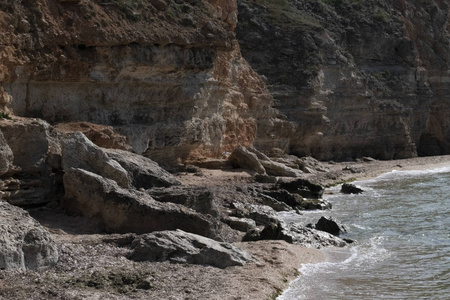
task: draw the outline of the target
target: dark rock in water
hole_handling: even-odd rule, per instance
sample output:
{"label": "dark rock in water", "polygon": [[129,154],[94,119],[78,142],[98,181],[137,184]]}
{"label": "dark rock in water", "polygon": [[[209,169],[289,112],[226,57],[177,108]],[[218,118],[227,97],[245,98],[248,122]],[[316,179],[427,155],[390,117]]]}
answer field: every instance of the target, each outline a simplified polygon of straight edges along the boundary
{"label": "dark rock in water", "polygon": [[279,181],[275,187],[279,189],[284,189],[292,193],[298,194],[306,198],[313,198],[318,199],[322,197],[324,189],[321,185],[315,184],[307,180],[303,179],[298,179],[291,181]]}
{"label": "dark rock in water", "polygon": [[335,236],[339,236],[341,233],[345,233],[347,231],[345,227],[338,221],[333,218],[329,217],[324,217],[322,216],[318,221],[312,228],[322,231],[327,232]]}
{"label": "dark rock in water", "polygon": [[319,248],[326,246],[335,246],[342,247],[346,245],[345,241],[326,232],[321,231],[303,226],[299,224],[289,223],[285,222],[277,215],[273,209],[267,206],[259,205],[249,205],[248,211],[245,213],[246,217],[255,220],[257,225],[263,225],[264,229],[260,232],[256,228],[249,231],[243,239],[244,241],[267,240],[284,240],[290,243]]}
{"label": "dark rock in water", "polygon": [[306,199],[308,200],[304,200],[301,205],[296,207],[297,210],[328,210],[332,208],[332,204],[322,199]]}
{"label": "dark rock in water", "polygon": [[139,236],[132,242],[132,252],[128,258],[137,261],[164,261],[169,260],[173,262],[196,264],[209,265],[221,268],[225,268],[229,266],[242,266],[249,262],[254,261],[253,257],[246,252],[228,243],[220,243],[211,239],[194,234],[185,232],[180,230],[174,231],[164,231],[156,232]]}
{"label": "dark rock in water", "polygon": [[343,238],[344,241],[349,244],[355,243],[357,241],[347,238]]}
{"label": "dark rock in water", "polygon": [[364,191],[353,184],[348,183],[344,183],[341,188],[341,193],[348,194],[359,194],[364,192]]}

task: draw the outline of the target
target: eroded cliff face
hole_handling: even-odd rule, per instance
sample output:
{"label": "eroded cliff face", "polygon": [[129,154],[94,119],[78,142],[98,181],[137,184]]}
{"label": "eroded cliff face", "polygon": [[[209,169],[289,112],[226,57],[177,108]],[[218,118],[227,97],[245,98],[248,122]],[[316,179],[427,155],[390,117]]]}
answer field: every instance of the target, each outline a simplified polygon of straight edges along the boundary
{"label": "eroded cliff face", "polygon": [[82,121],[113,126],[115,132],[124,136],[133,151],[163,163],[189,162],[209,157],[221,157],[239,145],[253,145],[267,154],[291,153],[299,156],[310,155],[320,159],[346,159],[364,156],[386,159],[450,153],[450,111],[446,100],[449,94],[447,69],[449,60],[448,1],[426,0],[367,1],[357,0],[238,0],[188,0],[121,1],[117,0],[6,0],[0,6],[0,104],[3,110],[19,116],[41,118],[51,123]]}
{"label": "eroded cliff face", "polygon": [[419,155],[434,155],[450,153],[450,136],[448,99],[449,63],[448,1],[432,1],[398,0],[394,1],[274,0],[254,1],[240,0],[237,33],[243,55],[257,72],[267,77],[271,93],[275,99],[274,107],[296,126],[295,132],[288,141],[285,150],[299,156],[312,155],[320,159],[349,159],[366,155],[381,159],[404,158]]}
{"label": "eroded cliff face", "polygon": [[172,162],[198,159],[202,157],[221,156],[223,152],[232,150],[237,144],[252,145],[257,135],[270,142],[276,140],[270,131],[258,132],[258,128],[273,128],[277,127],[276,111],[271,108],[272,100],[263,81],[242,58],[233,31],[237,21],[237,6],[235,0],[219,1],[165,1],[161,0],[145,1],[88,1],[26,0],[20,1],[7,1],[1,5],[0,18],[2,52],[0,79],[1,103],[4,109],[20,116],[43,118],[51,123],[83,121],[112,126],[126,137],[134,152],[141,153],[160,162]]}

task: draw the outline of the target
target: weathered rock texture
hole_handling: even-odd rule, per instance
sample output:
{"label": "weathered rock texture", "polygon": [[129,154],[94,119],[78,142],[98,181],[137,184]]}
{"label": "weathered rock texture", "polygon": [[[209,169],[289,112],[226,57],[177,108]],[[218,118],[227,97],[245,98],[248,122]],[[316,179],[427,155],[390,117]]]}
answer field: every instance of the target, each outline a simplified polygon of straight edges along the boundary
{"label": "weathered rock texture", "polygon": [[162,203],[155,200],[145,193],[134,190],[129,190],[119,187],[115,181],[111,180],[81,169],[71,169],[64,174],[65,195],[61,206],[70,212],[80,214],[88,218],[99,221],[107,232],[114,232],[121,233],[132,232],[140,234],[156,231],[180,229],[207,237],[221,239],[219,232],[220,227],[212,220],[186,207],[172,203]]}
{"label": "weathered rock texture", "polygon": [[155,162],[143,156],[126,151],[120,150],[104,149],[108,156],[116,161],[127,171],[131,178],[132,185],[137,189],[142,188],[147,189],[153,187],[168,187],[176,185],[181,185],[181,182],[177,180],[174,176],[163,169]]}
{"label": "weathered rock texture", "polygon": [[57,135],[49,124],[43,120],[35,119],[14,118],[13,120],[0,120],[0,130],[2,134],[0,153],[0,165],[3,165],[1,173],[0,184],[1,196],[9,202],[16,205],[24,206],[41,205],[53,201],[58,200],[61,194],[58,171],[61,167],[60,149]]}
{"label": "weathered rock texture", "polygon": [[[421,155],[450,154],[450,111],[448,103],[449,88],[448,82],[449,52],[448,1],[427,0],[363,1],[345,0],[341,1],[327,0],[311,1],[307,0],[259,1],[240,0],[239,5],[239,22],[236,30],[243,55],[255,70],[266,77],[271,93],[274,97],[274,105],[287,120],[295,123],[295,133],[285,140],[284,150],[299,156],[311,155],[320,159],[347,159],[366,155],[381,159],[403,158]],[[255,146],[260,149],[265,148],[265,144],[257,140]]]}
{"label": "weathered rock texture", "polygon": [[63,169],[66,173],[73,168],[80,168],[99,175],[105,178],[112,179],[119,185],[126,188],[131,186],[131,179],[129,174],[117,161],[110,158],[105,151],[91,142],[85,135],[80,132],[75,133],[70,135],[62,140],[62,165]]}
{"label": "weathered rock texture", "polygon": [[253,71],[242,57],[233,32],[237,19],[236,0],[170,1],[104,1],[98,0],[76,1],[37,0],[29,2],[7,1],[1,4],[0,19],[2,54],[0,61],[0,103],[3,109],[21,116],[42,118],[51,123],[81,121],[114,126],[114,130],[124,135],[134,152],[145,155],[161,163],[172,164],[189,159],[194,160],[199,157],[221,156],[223,152],[231,151],[239,144],[250,146],[257,138],[277,143],[272,128],[283,126],[272,107],[272,100],[261,77]]}
{"label": "weathered rock texture", "polygon": [[242,266],[255,260],[248,253],[228,243],[220,243],[214,240],[180,230],[174,231],[161,231],[139,236],[133,241],[131,246],[134,251],[130,254],[130,258],[137,261],[142,261],[146,260],[153,261],[162,261],[169,260],[173,262],[211,265],[221,268],[225,268],[229,266]]}
{"label": "weathered rock texture", "polygon": [[52,266],[56,264],[58,260],[58,249],[50,234],[36,221],[30,217],[28,213],[20,208],[11,205],[3,201],[0,201],[0,269],[20,269],[41,270]]}

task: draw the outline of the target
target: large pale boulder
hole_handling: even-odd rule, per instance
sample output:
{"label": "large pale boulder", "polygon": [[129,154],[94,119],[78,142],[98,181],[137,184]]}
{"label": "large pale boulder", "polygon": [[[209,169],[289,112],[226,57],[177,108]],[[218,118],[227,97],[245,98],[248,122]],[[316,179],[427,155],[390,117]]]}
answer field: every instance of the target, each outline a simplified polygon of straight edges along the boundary
{"label": "large pale boulder", "polygon": [[231,266],[242,266],[248,262],[254,261],[251,255],[244,251],[228,243],[220,243],[214,240],[180,230],[174,231],[164,231],[156,232],[139,236],[132,242],[132,251],[130,258],[136,261],[162,261],[169,260],[173,262],[196,264],[209,265],[221,268],[225,268]]}
{"label": "large pale boulder", "polygon": [[29,216],[28,212],[0,200],[0,269],[20,269],[41,270],[52,266],[56,264],[58,260],[58,250],[51,236],[39,223]]}
{"label": "large pale boulder", "polygon": [[231,154],[228,159],[229,164],[235,168],[239,168],[248,169],[254,171],[261,174],[265,174],[265,170],[258,157],[255,153],[251,152],[243,146],[237,146]]}
{"label": "large pale boulder", "polygon": [[14,160],[13,163],[20,168],[22,172],[32,173],[41,172],[41,173],[47,168],[46,161],[49,149],[53,139],[51,126],[45,121],[37,119],[22,119],[18,120],[2,120],[0,123],[0,128],[6,141],[14,156]]}
{"label": "large pale boulder", "polygon": [[144,156],[126,151],[113,149],[104,149],[108,156],[118,162],[131,176],[132,183],[135,188],[142,188],[146,189],[154,187],[168,187],[176,185],[181,185],[181,182],[178,180],[171,174],[159,166],[159,164]]}
{"label": "large pale boulder", "polygon": [[62,141],[62,163],[63,169],[66,173],[73,168],[80,168],[99,175],[106,178],[114,180],[118,184],[123,187],[131,187],[131,179],[127,171],[116,161],[110,158],[103,149],[97,146],[86,137],[85,135],[80,132],[67,135]]}
{"label": "large pale boulder", "polygon": [[286,177],[297,177],[301,175],[302,171],[294,169],[285,165],[285,164],[277,162],[270,160],[260,160],[260,162],[266,171],[267,175]]}
{"label": "large pale boulder", "polygon": [[180,229],[208,237],[220,239],[217,230],[219,226],[216,222],[186,207],[172,203],[162,203],[155,200],[146,193],[119,187],[115,181],[108,179],[82,169],[71,169],[65,173],[63,178],[65,189],[65,196],[61,204],[63,208],[73,213],[77,213],[99,221],[104,225],[104,229],[108,232],[124,233],[131,232],[141,234],[155,231]]}
{"label": "large pale boulder", "polygon": [[15,117],[11,120],[0,120],[0,130],[3,135],[5,143],[0,142],[3,155],[0,164],[3,165],[3,170],[8,169],[7,178],[3,178],[0,189],[2,190],[2,197],[12,204],[20,206],[41,205],[52,201],[59,200],[59,187],[57,183],[59,179],[57,173],[60,168],[60,153],[57,134],[47,122],[37,119],[28,119]]}

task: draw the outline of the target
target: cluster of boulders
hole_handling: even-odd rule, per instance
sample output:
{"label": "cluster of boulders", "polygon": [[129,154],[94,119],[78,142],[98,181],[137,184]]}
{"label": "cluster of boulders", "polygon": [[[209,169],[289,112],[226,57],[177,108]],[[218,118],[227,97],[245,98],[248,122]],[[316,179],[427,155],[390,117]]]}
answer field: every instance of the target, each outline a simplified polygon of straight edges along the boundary
{"label": "cluster of boulders", "polygon": [[271,159],[253,148],[237,147],[227,160],[231,166],[243,168],[255,173],[255,183],[218,187],[196,186],[185,186],[172,174],[163,169],[149,158],[123,150],[103,148],[95,144],[80,132],[60,132],[42,120],[25,119],[21,120],[3,120],[0,124],[0,136],[1,208],[0,212],[2,241],[0,245],[0,268],[25,268],[38,270],[57,264],[58,252],[50,234],[27,214],[22,208],[41,206],[64,209],[67,213],[80,215],[96,222],[101,230],[107,233],[134,233],[138,236],[127,244],[133,252],[127,258],[138,261],[146,260],[155,261],[168,260],[176,262],[207,264],[222,268],[254,261],[252,256],[230,244],[234,242],[277,239],[292,243],[316,247],[347,245],[334,232],[317,224],[309,227],[285,222],[278,216],[277,211],[299,211],[311,209],[328,209],[332,206],[322,199],[324,187],[299,177],[304,171],[315,172],[314,165],[318,166],[318,162],[311,159],[300,160],[290,157]]}

